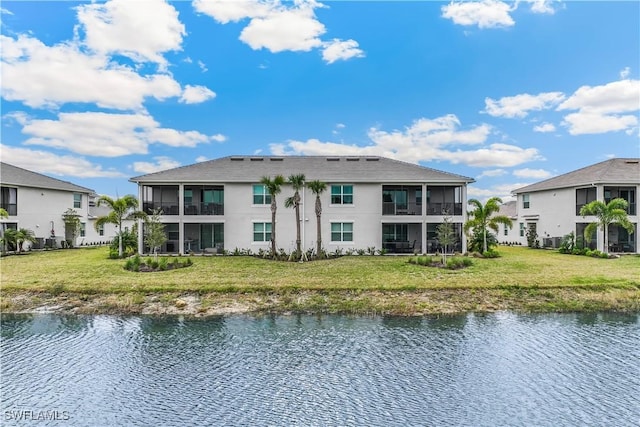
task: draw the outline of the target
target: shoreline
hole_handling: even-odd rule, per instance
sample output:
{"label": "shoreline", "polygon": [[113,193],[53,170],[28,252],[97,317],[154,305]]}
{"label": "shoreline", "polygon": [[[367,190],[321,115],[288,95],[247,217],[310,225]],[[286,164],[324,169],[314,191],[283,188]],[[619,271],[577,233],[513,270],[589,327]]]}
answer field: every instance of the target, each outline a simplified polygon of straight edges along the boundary
{"label": "shoreline", "polygon": [[231,293],[220,292],[203,294],[193,293],[163,292],[141,293],[134,292],[101,294],[72,292],[56,294],[41,292],[19,292],[3,293],[0,304],[2,314],[23,314],[104,315],[148,315],[155,316],[178,315],[201,317],[274,314],[279,315],[308,314],[419,316],[464,314],[469,312],[486,313],[505,311],[528,313],[585,312],[640,312],[640,289],[607,287],[553,288],[523,288],[514,286],[501,288],[481,289],[464,288],[408,291],[292,291],[283,293],[269,292]]}

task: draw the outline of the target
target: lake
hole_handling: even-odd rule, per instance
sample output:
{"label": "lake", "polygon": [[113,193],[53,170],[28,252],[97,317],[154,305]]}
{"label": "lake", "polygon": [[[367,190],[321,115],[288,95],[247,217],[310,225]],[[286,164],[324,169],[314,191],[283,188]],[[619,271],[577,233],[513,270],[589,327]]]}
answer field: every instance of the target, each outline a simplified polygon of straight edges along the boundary
{"label": "lake", "polygon": [[524,315],[502,312],[439,317],[266,316],[262,317],[236,316],[201,319],[174,317],[65,316],[52,314],[2,315],[1,344],[1,425],[33,426],[199,426],[278,425],[329,426],[640,426],[640,314],[556,314]]}

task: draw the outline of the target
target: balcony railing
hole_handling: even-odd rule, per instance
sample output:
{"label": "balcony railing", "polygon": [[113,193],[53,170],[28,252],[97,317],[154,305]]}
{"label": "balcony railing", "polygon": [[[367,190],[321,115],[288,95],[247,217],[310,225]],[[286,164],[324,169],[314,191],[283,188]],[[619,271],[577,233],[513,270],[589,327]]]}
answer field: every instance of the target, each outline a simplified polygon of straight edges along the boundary
{"label": "balcony railing", "polygon": [[185,204],[185,210],[184,215],[224,215],[224,205],[219,203],[198,203],[194,204]]}
{"label": "balcony railing", "polygon": [[422,211],[422,205],[415,203],[397,204],[393,202],[383,202],[383,215],[421,215]]}
{"label": "balcony railing", "polygon": [[144,212],[148,214],[152,214],[155,210],[159,209],[162,210],[162,215],[179,215],[179,208],[176,202],[143,202],[143,208]]}
{"label": "balcony railing", "polygon": [[427,215],[462,215],[462,203],[427,203]]}

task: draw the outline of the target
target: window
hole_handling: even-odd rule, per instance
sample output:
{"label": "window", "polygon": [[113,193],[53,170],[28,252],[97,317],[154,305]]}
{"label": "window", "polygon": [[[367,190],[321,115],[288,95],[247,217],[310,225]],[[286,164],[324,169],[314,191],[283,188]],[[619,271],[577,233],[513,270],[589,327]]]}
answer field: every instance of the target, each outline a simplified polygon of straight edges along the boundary
{"label": "window", "polygon": [[99,225],[98,229],[98,233],[100,236],[104,236],[104,224],[100,224],[102,225]]}
{"label": "window", "polygon": [[17,188],[1,187],[0,198],[0,206],[6,210],[10,216],[17,216]]}
{"label": "window", "polygon": [[523,194],[523,207],[524,209],[528,209],[530,206],[530,199],[529,194]]}
{"label": "window", "polygon": [[271,235],[272,225],[269,221],[269,223],[253,223],[253,242],[267,242],[271,240]]}
{"label": "window", "polygon": [[331,204],[353,204],[353,185],[331,185]]}
{"label": "window", "polygon": [[596,187],[590,187],[588,188],[576,189],[576,215],[579,215],[582,207],[587,204],[595,200],[596,200]]}
{"label": "window", "polygon": [[519,231],[520,237],[524,237],[525,235],[525,227],[524,223],[519,223]]}
{"label": "window", "polygon": [[508,236],[508,226],[506,225],[504,225],[504,236]]}
{"label": "window", "polygon": [[253,205],[271,205],[271,196],[268,190],[265,185],[259,184],[255,184],[257,185],[253,185]]}
{"label": "window", "polygon": [[82,222],[80,224],[80,237],[85,237],[86,235],[86,223]]}
{"label": "window", "polygon": [[81,208],[82,206],[82,194],[78,193],[74,193],[73,196],[73,207],[76,208]]}
{"label": "window", "polygon": [[353,242],[353,223],[331,223],[331,242]]}

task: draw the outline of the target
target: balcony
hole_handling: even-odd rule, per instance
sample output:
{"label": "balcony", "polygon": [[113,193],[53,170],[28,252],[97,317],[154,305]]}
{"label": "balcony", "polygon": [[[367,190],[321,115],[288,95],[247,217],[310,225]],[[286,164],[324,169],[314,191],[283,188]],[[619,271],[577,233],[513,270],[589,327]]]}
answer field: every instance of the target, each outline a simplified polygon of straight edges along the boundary
{"label": "balcony", "polygon": [[383,215],[421,215],[421,211],[422,207],[421,204],[415,203],[406,203],[400,204],[392,202],[383,202]]}
{"label": "balcony", "polygon": [[422,186],[391,185],[384,185],[382,189],[382,215],[422,215]]}
{"label": "balcony", "polygon": [[184,209],[185,210],[184,215],[224,215],[224,205],[219,203],[197,203],[195,204],[185,204]]}
{"label": "balcony", "polygon": [[448,203],[427,203],[427,215],[462,215],[462,203],[446,202]]}
{"label": "balcony", "polygon": [[161,210],[163,215],[179,215],[179,208],[176,202],[143,202],[143,211],[148,214],[152,214],[155,210]]}

